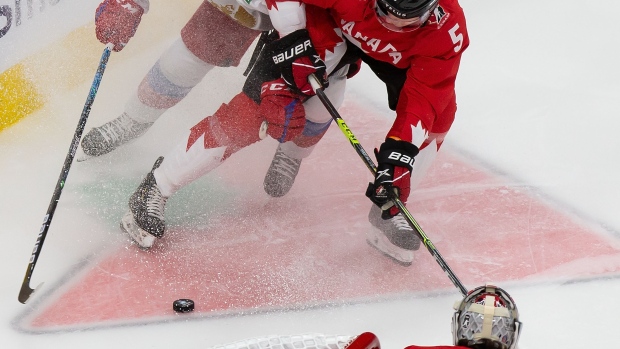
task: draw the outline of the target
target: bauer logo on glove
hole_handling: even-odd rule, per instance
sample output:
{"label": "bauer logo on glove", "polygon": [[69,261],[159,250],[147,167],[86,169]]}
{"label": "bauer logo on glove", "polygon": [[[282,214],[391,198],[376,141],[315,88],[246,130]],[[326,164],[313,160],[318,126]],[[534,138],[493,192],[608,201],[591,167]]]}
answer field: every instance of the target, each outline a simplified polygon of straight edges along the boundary
{"label": "bauer logo on glove", "polygon": [[277,54],[272,57],[275,64],[278,64],[291,59],[296,58],[302,55],[302,54],[307,55],[309,54],[305,52],[313,48],[311,41],[309,39],[291,48],[284,52]]}
{"label": "bauer logo on glove", "polygon": [[404,163],[400,166],[407,166],[412,167],[414,162],[414,158],[410,156],[405,154],[401,154],[400,152],[393,151],[388,155],[388,159]]}
{"label": "bauer logo on glove", "polygon": [[325,63],[316,50],[306,29],[300,29],[281,38],[271,44],[271,55],[274,62],[280,69],[282,78],[294,93],[310,96],[315,95],[314,90],[308,81],[309,76],[313,74],[318,78],[322,87],[327,87],[328,83]]}

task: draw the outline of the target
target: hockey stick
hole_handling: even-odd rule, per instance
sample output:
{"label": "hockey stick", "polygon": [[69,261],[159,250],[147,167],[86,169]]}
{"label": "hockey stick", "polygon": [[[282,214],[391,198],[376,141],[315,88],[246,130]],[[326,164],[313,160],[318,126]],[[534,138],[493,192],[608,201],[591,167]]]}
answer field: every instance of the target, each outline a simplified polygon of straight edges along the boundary
{"label": "hockey stick", "polygon": [[18,297],[19,302],[25,304],[29,299],[33,293],[41,287],[43,283],[39,284],[35,290],[30,287],[30,281],[54,214],[77,149],[88,117],[98,89],[109,57],[114,44],[107,44],[102,54],[97,71],[92,84],[85,104],[75,132],[67,155],[45,216],[32,252],[26,272]]}
{"label": "hockey stick", "polygon": [[[320,83],[314,74],[309,76],[309,81],[317,96],[325,107],[358,154],[362,159],[367,167],[374,176],[377,172],[377,168],[374,163],[340,115],[329,99],[326,95]],[[468,291],[460,281],[443,258],[437,249],[405,206],[403,202],[397,197],[391,197],[392,201],[400,211],[413,229],[417,233],[428,250],[452,282],[460,291],[463,296],[467,295]]]}

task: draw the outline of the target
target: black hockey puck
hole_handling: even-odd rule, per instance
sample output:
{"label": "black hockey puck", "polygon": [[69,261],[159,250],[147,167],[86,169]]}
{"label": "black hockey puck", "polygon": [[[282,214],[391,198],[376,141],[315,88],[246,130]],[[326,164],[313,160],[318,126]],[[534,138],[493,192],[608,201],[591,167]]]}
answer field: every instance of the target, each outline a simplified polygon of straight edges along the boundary
{"label": "black hockey puck", "polygon": [[173,302],[173,310],[177,312],[184,313],[190,312],[194,310],[194,301],[190,299],[178,299]]}

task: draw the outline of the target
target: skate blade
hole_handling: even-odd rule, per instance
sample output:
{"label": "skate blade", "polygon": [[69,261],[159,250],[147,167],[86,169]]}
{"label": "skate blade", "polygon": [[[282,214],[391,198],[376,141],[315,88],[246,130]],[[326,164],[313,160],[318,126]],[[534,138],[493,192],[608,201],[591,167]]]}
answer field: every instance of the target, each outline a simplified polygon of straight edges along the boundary
{"label": "skate blade", "polygon": [[136,223],[130,210],[121,218],[120,226],[121,230],[128,234],[131,239],[133,243],[137,244],[142,250],[147,250],[152,247],[156,239],[156,237],[150,234],[144,230],[139,227]]}
{"label": "skate blade", "polygon": [[79,146],[76,152],[75,156],[75,160],[78,162],[83,162],[92,158],[93,158],[93,156],[87,155],[83,150],[81,146]]}
{"label": "skate blade", "polygon": [[379,251],[383,255],[400,265],[405,266],[411,266],[413,261],[414,253],[410,250],[403,249],[392,244],[387,237],[376,228],[372,227],[367,233],[367,243],[372,247]]}

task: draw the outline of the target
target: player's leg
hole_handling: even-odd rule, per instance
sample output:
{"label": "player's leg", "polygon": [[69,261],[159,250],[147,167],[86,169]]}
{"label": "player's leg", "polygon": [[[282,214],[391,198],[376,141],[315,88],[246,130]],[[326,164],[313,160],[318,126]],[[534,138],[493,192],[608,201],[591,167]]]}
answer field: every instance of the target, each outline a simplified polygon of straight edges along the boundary
{"label": "player's leg", "polygon": [[[381,210],[378,206],[373,204],[370,209],[368,216],[371,227],[367,231],[367,242],[383,254],[391,258],[400,264],[407,266],[412,264],[414,255],[414,251],[419,249],[421,241],[405,219],[400,213],[389,219],[383,219]],[[406,69],[401,69],[389,64],[375,60],[363,54],[359,54],[361,58],[369,67],[386,85],[388,93],[388,105],[390,109],[395,110],[401,90],[404,84],[406,77]],[[350,44],[349,50],[360,50]],[[414,163],[414,168],[419,159],[416,155],[416,163]]]}
{"label": "player's leg", "polygon": [[[264,189],[270,196],[277,197],[284,196],[291,189],[300,168],[302,160],[310,155],[317,143],[322,139],[333,119],[318,97],[312,97],[304,103],[306,115],[306,123],[301,135],[290,141],[279,145],[264,180]],[[336,108],[340,107],[343,101],[347,77],[351,76],[350,63],[359,60],[353,55],[349,56],[346,42],[342,37],[335,34],[333,28],[337,26],[325,11],[315,7],[306,8],[308,29],[310,33],[318,52],[324,52],[324,58],[329,76],[329,86],[325,89],[325,93]]]}
{"label": "player's leg", "polygon": [[78,158],[84,159],[109,153],[118,147],[143,135],[163,113],[181,101],[203,78],[215,66],[223,67],[236,66],[259,33],[242,25],[237,21],[219,10],[206,0],[199,8],[181,31],[181,38],[171,45],[162,55],[141,82],[136,92],[130,97],[121,116],[89,131],[82,139],[81,148],[85,155]]}
{"label": "player's leg", "polygon": [[137,244],[146,249],[151,247],[156,239],[163,236],[166,228],[164,213],[167,199],[178,190],[204,175],[217,167],[230,155],[248,145],[260,140],[259,132],[262,121],[262,117],[258,114],[258,105],[244,94],[240,93],[227,104],[222,104],[213,116],[208,117],[192,127],[187,138],[164,157],[158,158],[152,169],[131,196],[129,202],[129,209],[121,221],[121,227]]}
{"label": "player's leg", "polygon": [[[264,180],[264,189],[271,197],[280,197],[286,195],[292,187],[301,165],[302,160],[310,155],[316,145],[326,133],[333,119],[317,97],[313,97],[304,103],[306,114],[306,123],[301,135],[291,141],[279,144],[273,158]],[[325,91],[332,104],[337,108],[341,106],[344,99],[344,95],[346,83],[346,77],[348,65],[329,77],[329,87]]]}
{"label": "player's leg", "polygon": [[[410,265],[413,260],[413,251],[418,250],[421,243],[420,239],[410,226],[401,213],[387,220],[382,218],[381,211],[378,206],[372,205],[368,218],[373,228],[367,232],[367,241],[374,247],[403,265]],[[415,127],[413,132],[420,135],[424,135],[422,140],[415,143],[420,149],[412,168],[410,187],[412,192],[419,184],[434,161],[446,135],[453,123],[456,110],[456,103],[454,95],[451,100],[443,111],[439,111],[436,118],[425,128],[421,129],[422,121]]]}
{"label": "player's leg", "polygon": [[110,152],[122,145],[142,136],[167,109],[175,105],[187,95],[191,90],[213,66],[200,60],[189,51],[181,39],[168,48],[150,70],[126,104],[124,110],[120,116],[90,130],[82,139],[81,146],[84,153],[88,156],[99,156]]}

